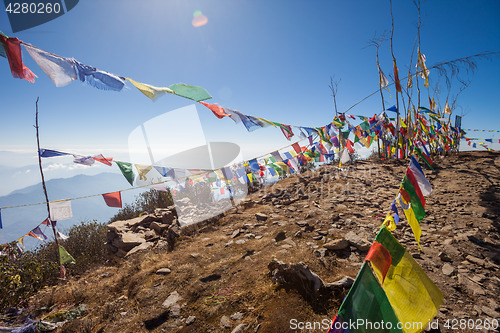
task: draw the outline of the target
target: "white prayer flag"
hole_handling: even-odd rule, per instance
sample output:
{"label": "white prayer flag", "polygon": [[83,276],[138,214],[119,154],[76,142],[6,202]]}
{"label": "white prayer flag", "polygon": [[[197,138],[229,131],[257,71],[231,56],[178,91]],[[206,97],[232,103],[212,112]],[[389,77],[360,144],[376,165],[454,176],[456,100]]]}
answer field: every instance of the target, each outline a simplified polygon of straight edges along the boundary
{"label": "white prayer flag", "polygon": [[55,202],[49,203],[50,211],[50,219],[53,221],[59,221],[68,219],[72,218],[72,216],[71,201],[67,201]]}

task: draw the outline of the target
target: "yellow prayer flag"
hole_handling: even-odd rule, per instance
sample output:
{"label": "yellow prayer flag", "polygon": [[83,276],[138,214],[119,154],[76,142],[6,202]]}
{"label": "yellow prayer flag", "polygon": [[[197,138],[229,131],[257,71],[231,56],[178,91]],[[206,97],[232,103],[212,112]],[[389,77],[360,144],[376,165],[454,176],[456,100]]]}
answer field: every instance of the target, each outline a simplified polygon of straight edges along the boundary
{"label": "yellow prayer flag", "polygon": [[138,82],[135,81],[129,78],[125,78],[130,82],[139,90],[145,95],[152,100],[155,101],[164,94],[167,93],[174,93],[174,91],[169,88],[165,87],[156,87],[151,85]]}
{"label": "yellow prayer flag", "polygon": [[[383,283],[383,288],[400,322],[414,324],[403,328],[404,333],[414,333],[421,332],[428,325],[428,321],[435,316],[442,303],[443,297],[442,293],[435,285],[407,251],[406,251],[397,265],[391,265]],[[415,323],[419,323],[422,328],[416,327]]]}
{"label": "yellow prayer flag", "polygon": [[421,248],[420,244],[421,230],[418,221],[410,204],[401,196],[399,200],[402,208],[414,235],[418,246],[420,250]]}
{"label": "yellow prayer flag", "polygon": [[147,180],[146,175],[152,168],[152,167],[150,164],[149,166],[145,165],[135,164],[135,166],[138,172],[140,179],[141,180],[145,181]]}
{"label": "yellow prayer flag", "polygon": [[392,231],[396,229],[397,227],[395,221],[393,217],[390,213],[388,213],[385,218],[382,225],[383,226],[385,225],[389,231]]}

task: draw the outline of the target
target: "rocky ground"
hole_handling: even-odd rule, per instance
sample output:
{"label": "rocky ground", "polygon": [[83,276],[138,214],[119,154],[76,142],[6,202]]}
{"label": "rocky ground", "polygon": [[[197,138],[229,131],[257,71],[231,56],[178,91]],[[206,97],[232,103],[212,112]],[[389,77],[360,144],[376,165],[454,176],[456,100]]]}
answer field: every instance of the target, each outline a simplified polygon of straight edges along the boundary
{"label": "rocky ground", "polygon": [[[113,251],[121,257],[115,264],[97,269],[79,278],[71,278],[60,286],[44,289],[29,301],[29,311],[39,318],[62,317],[63,325],[55,330],[59,332],[326,332],[325,326],[336,313],[360,267],[370,245],[397,192],[407,164],[400,161],[361,161],[343,170],[327,165],[300,175],[293,175],[244,199],[239,206],[210,221],[184,231],[177,228],[170,212],[160,212],[147,222],[135,221],[134,232],[145,236],[135,245],[122,247],[118,230],[108,239]],[[433,187],[433,193],[427,198],[425,219],[421,222],[422,234],[420,253],[407,222],[403,218],[394,234],[413,256],[444,294],[444,302],[437,316],[440,332],[480,332],[496,331],[478,327],[485,320],[500,319],[500,251],[500,154],[491,152],[465,152],[434,160],[438,166],[434,171],[424,170]],[[298,322],[316,324],[315,329],[298,329]],[[475,329],[464,328],[459,322],[471,319]],[[83,303],[85,309],[69,321],[67,314],[82,309]]]}

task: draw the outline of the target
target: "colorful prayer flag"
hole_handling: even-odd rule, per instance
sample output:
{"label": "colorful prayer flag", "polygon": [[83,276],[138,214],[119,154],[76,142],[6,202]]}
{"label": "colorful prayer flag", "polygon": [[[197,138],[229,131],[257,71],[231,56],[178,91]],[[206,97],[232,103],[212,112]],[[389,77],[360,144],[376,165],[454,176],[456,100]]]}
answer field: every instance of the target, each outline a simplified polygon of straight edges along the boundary
{"label": "colorful prayer flag", "polygon": [[68,219],[72,218],[71,200],[65,200],[67,201],[54,202],[50,202],[49,205],[50,216],[49,216],[51,221],[59,221]]}
{"label": "colorful prayer flag", "polygon": [[39,153],[40,157],[46,158],[49,157],[54,157],[59,156],[70,155],[67,153],[61,152],[53,150],[47,149],[40,149]]}
{"label": "colorful prayer flag", "polygon": [[[443,300],[443,296],[441,292],[430,279],[414,259],[386,228],[382,228],[374,240],[380,244],[391,254],[391,264],[384,281],[382,287],[399,320],[403,325],[405,333],[415,333],[424,330],[430,321],[436,314],[441,305]],[[418,323],[421,325],[404,325],[407,323]]]}
{"label": "colorful prayer flag", "polygon": [[129,183],[133,186],[133,184],[135,176],[132,168],[132,164],[127,162],[123,162],[115,161],[115,162],[118,166],[120,170]]}
{"label": "colorful prayer flag", "polygon": [[147,180],[146,174],[152,169],[152,165],[148,165],[134,164],[137,170],[139,177],[140,180],[145,181]]}
{"label": "colorful prayer flag", "polygon": [[416,191],[411,182],[405,174],[403,179],[401,188],[400,189],[401,196],[405,199],[405,202],[411,202],[411,208],[415,213],[417,220],[420,221],[425,217],[425,212],[424,207]]}
{"label": "colorful prayer flag", "polygon": [[132,83],[135,87],[154,102],[160,97],[167,93],[174,94],[174,92],[172,89],[165,87],[156,87],[151,85],[138,82],[135,81],[129,78],[125,79]]}
{"label": "colorful prayer flag", "polygon": [[420,249],[420,245],[421,229],[419,223],[411,206],[408,200],[407,202],[403,196],[399,196],[399,202],[401,206],[409,224],[411,228],[418,246]]}
{"label": "colorful prayer flag", "polygon": [[[341,305],[338,314],[339,320],[348,324],[348,328],[352,327],[352,323],[363,323],[356,329],[347,329],[348,332],[369,332],[380,331],[373,327],[377,324],[380,330],[380,323],[384,323],[384,327],[389,328],[381,331],[394,333],[403,331],[397,328],[399,321],[393,308],[390,303],[386,294],[373,274],[367,262],[364,262],[355,281]],[[338,332],[344,332],[333,323],[329,333]]]}
{"label": "colorful prayer flag", "polygon": [[36,76],[30,69],[25,66],[22,60],[22,53],[20,45],[21,41],[17,38],[13,37],[8,37],[0,33],[0,43],[2,43],[6,54],[11,71],[12,76],[15,78],[25,79],[33,84]]}
{"label": "colorful prayer flag", "polygon": [[426,196],[430,195],[432,191],[432,187],[430,183],[425,176],[421,167],[417,160],[416,160],[414,156],[411,156],[411,160],[409,166],[410,169],[413,173],[419,185],[421,191],[424,196]]}
{"label": "colorful prayer flag", "polygon": [[76,263],[74,258],[65,250],[63,246],[59,245],[60,264],[63,265],[69,263],[75,264]]}
{"label": "colorful prayer flag", "polygon": [[109,165],[107,166],[112,166],[112,164],[113,158],[111,157],[106,158],[101,154],[93,156],[93,159],[104,164]]}
{"label": "colorful prayer flag", "polygon": [[63,87],[77,79],[77,75],[72,60],[42,50],[29,44],[23,43],[25,48],[33,59],[57,87]]}
{"label": "colorful prayer flag", "polygon": [[222,107],[218,105],[214,104],[210,104],[200,101],[199,103],[203,104],[205,106],[211,110],[215,116],[219,119],[221,119],[227,116],[229,116],[226,112],[225,114],[225,109]]}
{"label": "colorful prayer flag", "polygon": [[122,205],[121,192],[119,191],[115,192],[102,194],[103,197],[107,206],[111,207],[122,208]]}
{"label": "colorful prayer flag", "polygon": [[201,87],[188,85],[186,84],[179,83],[177,84],[173,84],[168,87],[170,89],[177,95],[199,102],[205,100],[213,98],[205,89]]}

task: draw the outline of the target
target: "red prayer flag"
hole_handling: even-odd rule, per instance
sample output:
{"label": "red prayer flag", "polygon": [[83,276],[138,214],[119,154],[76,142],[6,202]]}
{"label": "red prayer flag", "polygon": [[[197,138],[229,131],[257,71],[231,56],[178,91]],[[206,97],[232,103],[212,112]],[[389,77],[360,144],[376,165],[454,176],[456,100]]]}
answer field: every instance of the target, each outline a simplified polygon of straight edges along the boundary
{"label": "red prayer flag", "polygon": [[112,207],[122,208],[121,192],[120,191],[116,191],[118,192],[115,192],[103,194],[102,195],[107,205],[107,206]]}
{"label": "red prayer flag", "polygon": [[94,156],[93,159],[104,164],[109,165],[107,166],[112,166],[112,165],[113,158],[111,157],[107,158],[105,157],[101,154]]}
{"label": "red prayer flag", "polygon": [[375,241],[370,248],[368,253],[364,261],[370,261],[376,270],[378,270],[382,276],[382,282],[383,282],[392,262],[392,259],[389,251],[383,247],[383,245]]}
{"label": "red prayer flag", "polygon": [[223,187],[221,187],[220,190],[220,194],[223,195],[225,194],[225,191]]}
{"label": "red prayer flag", "polygon": [[51,224],[49,219],[48,218],[44,220],[41,224],[48,226],[52,225]]}
{"label": "red prayer flag", "polygon": [[403,198],[404,198],[405,202],[410,202],[411,199],[409,194],[402,188],[404,187],[401,187],[399,191],[399,192]]}
{"label": "red prayer flag", "polygon": [[299,154],[302,152],[300,145],[298,143],[294,143],[292,146],[292,147],[298,155]]}
{"label": "red prayer flag", "polygon": [[398,70],[395,59],[393,59],[393,66],[394,74],[395,80],[394,78],[396,90],[398,92],[402,92],[401,86],[398,73]]}
{"label": "red prayer flag", "polygon": [[200,101],[199,103],[203,104],[205,106],[211,110],[217,118],[221,119],[229,115],[225,113],[224,108],[218,105],[205,103],[205,102]]}
{"label": "red prayer flag", "polygon": [[294,135],[290,126],[291,125],[288,125],[280,124],[280,128],[282,132],[288,141],[293,135],[294,137]]}
{"label": "red prayer flag", "polygon": [[30,69],[25,66],[22,60],[22,53],[20,45],[20,41],[14,37],[10,38],[0,34],[0,42],[3,44],[12,74],[14,78],[25,79],[33,84],[36,76]]}
{"label": "red prayer flag", "polygon": [[352,140],[351,142],[348,138],[346,145],[346,147],[350,153],[354,153],[353,145]]}

